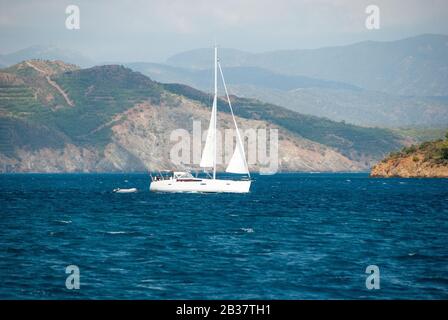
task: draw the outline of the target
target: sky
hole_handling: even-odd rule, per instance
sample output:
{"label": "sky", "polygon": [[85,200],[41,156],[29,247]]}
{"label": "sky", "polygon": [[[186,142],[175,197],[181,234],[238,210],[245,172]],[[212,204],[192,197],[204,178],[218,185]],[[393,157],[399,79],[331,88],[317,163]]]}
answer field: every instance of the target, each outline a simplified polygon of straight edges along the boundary
{"label": "sky", "polygon": [[[14,1],[0,0],[0,54],[9,53],[33,45],[52,45],[77,51],[96,61],[119,61],[123,62],[142,61],[162,62],[171,55],[184,51],[197,48],[212,47],[215,41],[222,47],[238,49],[251,52],[259,52],[286,49],[300,49],[349,44],[366,40],[395,40],[425,33],[448,34],[448,0],[220,0],[96,0],[85,1],[77,0],[18,0]],[[365,27],[366,7],[373,4],[380,8],[380,30],[370,30]],[[65,10],[68,5],[78,5],[80,12],[80,30],[68,30],[65,24],[67,17]]]}

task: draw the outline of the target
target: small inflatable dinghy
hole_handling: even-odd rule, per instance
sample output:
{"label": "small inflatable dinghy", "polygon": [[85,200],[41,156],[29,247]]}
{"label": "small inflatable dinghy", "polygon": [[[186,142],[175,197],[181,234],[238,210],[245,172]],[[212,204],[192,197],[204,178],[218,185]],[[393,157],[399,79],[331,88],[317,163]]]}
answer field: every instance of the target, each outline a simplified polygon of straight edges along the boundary
{"label": "small inflatable dinghy", "polygon": [[137,192],[137,188],[133,188],[125,189],[117,188],[113,190],[113,192],[118,193],[132,193]]}

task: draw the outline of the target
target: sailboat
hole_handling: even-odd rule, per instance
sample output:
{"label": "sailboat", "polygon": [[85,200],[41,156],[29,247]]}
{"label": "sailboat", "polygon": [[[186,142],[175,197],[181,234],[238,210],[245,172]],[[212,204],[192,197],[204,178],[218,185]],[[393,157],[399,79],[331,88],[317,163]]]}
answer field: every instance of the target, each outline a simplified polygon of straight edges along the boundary
{"label": "sailboat", "polygon": [[[200,167],[213,170],[211,175],[205,178],[194,177],[190,172],[176,171],[167,171],[151,177],[150,191],[167,192],[199,192],[228,193],[248,193],[251,185],[250,174],[245,155],[244,147],[238,127],[236,122],[221,66],[218,57],[218,50],[215,45],[214,52],[214,95],[211,116],[205,144],[200,163]],[[218,69],[221,76],[236,133],[236,145],[232,156],[226,168],[226,172],[245,175],[245,179],[237,180],[218,179],[216,176],[217,152],[217,111],[218,89]]]}

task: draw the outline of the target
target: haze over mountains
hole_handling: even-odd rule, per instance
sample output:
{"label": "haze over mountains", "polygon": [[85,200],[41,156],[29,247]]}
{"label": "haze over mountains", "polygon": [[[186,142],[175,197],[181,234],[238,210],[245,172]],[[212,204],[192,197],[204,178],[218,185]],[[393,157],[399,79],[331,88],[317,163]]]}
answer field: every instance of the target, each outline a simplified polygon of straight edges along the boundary
{"label": "haze over mountains", "polygon": [[[235,50],[223,50],[221,56],[227,67],[251,66],[264,68],[279,73],[289,75],[299,75],[348,83],[369,90],[386,92],[392,94],[416,96],[447,96],[448,87],[448,35],[438,35],[426,34],[410,38],[387,42],[367,41],[345,46],[303,50],[285,50],[254,54]],[[168,58],[167,63],[174,66],[199,69],[210,68],[212,60],[209,53],[209,49],[199,49],[178,54]]]}
{"label": "haze over mountains", "polygon": [[[448,123],[448,35],[422,35],[411,38],[389,42],[380,42],[368,41],[346,46],[306,50],[275,51],[264,53],[249,53],[232,49],[221,49],[220,54],[231,89],[237,95],[254,98],[284,106],[299,112],[362,125],[392,127],[414,126],[425,127],[431,126],[445,127]],[[175,55],[167,59],[167,64],[134,63],[127,65],[159,81],[170,82],[182,82],[204,90],[209,90],[212,59],[209,49],[198,49]]]}
{"label": "haze over mountains", "polygon": [[[443,96],[429,97],[414,97],[394,95],[382,92],[366,90],[346,83],[311,78],[303,76],[291,76],[274,73],[268,70],[256,67],[231,67],[224,70],[230,92],[242,97],[254,98],[271,103],[283,106],[298,112],[327,118],[337,121],[344,121],[358,125],[386,127],[445,127],[448,123],[448,98]],[[132,63],[126,65],[158,81],[169,83],[183,83],[205,91],[210,92],[211,88],[212,70],[194,70],[150,63]]]}
{"label": "haze over mountains", "polygon": [[[251,53],[233,49],[220,48],[220,56],[231,92],[241,97],[254,98],[285,107],[302,113],[365,126],[396,127],[432,127],[443,128],[448,125],[448,56],[448,36],[426,34],[410,38],[387,42],[366,41],[350,45],[307,50],[286,50],[261,53]],[[169,57],[165,63],[137,62],[124,64],[132,69],[141,72],[156,81],[167,83],[182,83],[207,92],[212,89],[212,49],[208,48],[188,51]],[[16,53],[0,56],[0,64],[9,65],[31,58],[40,58],[70,62],[84,67],[93,65],[92,61],[78,53],[51,47],[34,46]]]}
{"label": "haze over mountains", "polygon": [[11,53],[5,54],[0,54],[0,67],[10,66],[23,61],[28,60],[34,59],[57,60],[66,61],[64,62],[75,64],[82,67],[87,67],[92,66],[95,64],[93,60],[76,51],[65,49],[63,49],[53,45],[34,45]]}

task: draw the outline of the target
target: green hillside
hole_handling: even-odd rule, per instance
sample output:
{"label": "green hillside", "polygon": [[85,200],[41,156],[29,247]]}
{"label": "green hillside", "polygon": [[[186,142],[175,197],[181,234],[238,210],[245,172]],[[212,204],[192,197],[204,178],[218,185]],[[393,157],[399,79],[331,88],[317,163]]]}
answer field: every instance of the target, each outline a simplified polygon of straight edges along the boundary
{"label": "green hillside", "polygon": [[414,155],[422,154],[425,161],[436,164],[441,164],[448,165],[448,133],[446,133],[445,139],[439,139],[432,141],[426,141],[419,144],[409,146],[403,148],[399,151],[390,153],[388,157],[383,160],[384,162],[392,159]]}
{"label": "green hillside", "polygon": [[[2,118],[4,123],[13,123],[12,128],[10,124],[4,129],[10,132],[24,132],[24,137],[30,130],[17,129],[17,123],[26,124],[32,127],[43,126],[49,130],[53,130],[53,134],[48,136],[40,136],[41,142],[37,144],[37,139],[25,139],[28,145],[33,147],[45,145],[54,146],[54,131],[58,135],[75,144],[96,146],[100,148],[110,141],[110,130],[107,124],[116,115],[128,109],[139,102],[149,100],[156,104],[160,102],[162,91],[160,86],[146,77],[121,66],[116,65],[95,67],[87,69],[72,70],[67,72],[55,68],[51,61],[45,64],[52,73],[50,78],[58,84],[76,104],[72,107],[67,105],[62,96],[49,84],[44,75],[22,63],[3,70],[0,74],[0,112],[13,116],[15,120]],[[54,99],[44,100],[51,95]]]}
{"label": "green hillside", "polygon": [[113,116],[122,112],[142,101],[149,100],[156,104],[160,103],[162,91],[159,85],[146,77],[121,66],[112,65],[110,66],[103,66],[63,73],[53,78],[75,102],[75,107],[62,109],[57,112],[48,111],[39,113],[35,116],[40,122],[49,123],[78,143],[103,144],[109,140],[109,131],[107,127],[98,131],[94,131],[112,120]]}
{"label": "green hillside", "polygon": [[[330,120],[313,116],[305,115],[295,112],[285,108],[261,102],[257,100],[232,97],[233,101],[234,112],[241,117],[255,119],[265,120],[285,128],[294,133],[310,140],[318,142],[335,148],[350,158],[360,158],[363,154],[375,157],[387,154],[390,151],[401,147],[401,138],[396,134],[388,130],[379,128],[367,128]],[[200,91],[184,85],[174,84],[163,84],[164,88],[174,93],[183,95],[205,104],[210,105],[210,96]],[[220,111],[229,112],[227,104],[224,100],[219,100]]]}
{"label": "green hillside", "polygon": [[422,143],[406,147],[397,152],[393,152],[372,167],[370,175],[373,177],[391,177],[414,178],[448,178],[448,132],[445,139],[440,139],[433,141],[426,141]]}

